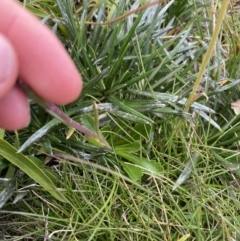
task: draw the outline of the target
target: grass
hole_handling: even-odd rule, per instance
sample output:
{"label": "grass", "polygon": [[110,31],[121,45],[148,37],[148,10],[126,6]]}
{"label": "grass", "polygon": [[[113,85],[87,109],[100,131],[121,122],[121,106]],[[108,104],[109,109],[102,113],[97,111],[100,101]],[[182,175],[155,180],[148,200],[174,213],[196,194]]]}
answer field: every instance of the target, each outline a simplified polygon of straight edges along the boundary
{"label": "grass", "polygon": [[[50,116],[38,105],[32,104],[32,121],[29,127],[19,132],[9,133],[1,131],[0,150],[0,218],[1,240],[124,240],[129,241],[184,240],[227,240],[231,241],[240,239],[239,160],[239,119],[229,107],[239,98],[239,44],[238,37],[239,21],[237,7],[237,1],[233,1],[226,12],[216,0],[211,4],[206,1],[173,1],[149,7],[126,17],[125,13],[146,3],[128,0],[122,1],[75,1],[59,0],[37,1],[29,0],[22,3],[51,28],[62,41],[82,75],[84,82],[84,88],[81,96],[76,102],[60,108],[75,120],[105,138],[112,150],[101,148],[97,143],[68,127]],[[222,24],[221,30],[213,46],[210,62],[204,58],[215,30]],[[104,23],[122,15],[119,21],[104,25],[96,25],[92,23]],[[219,22],[219,12],[224,13],[224,23]],[[205,65],[206,67],[199,78],[200,68]],[[194,85],[197,91],[192,92]]]}

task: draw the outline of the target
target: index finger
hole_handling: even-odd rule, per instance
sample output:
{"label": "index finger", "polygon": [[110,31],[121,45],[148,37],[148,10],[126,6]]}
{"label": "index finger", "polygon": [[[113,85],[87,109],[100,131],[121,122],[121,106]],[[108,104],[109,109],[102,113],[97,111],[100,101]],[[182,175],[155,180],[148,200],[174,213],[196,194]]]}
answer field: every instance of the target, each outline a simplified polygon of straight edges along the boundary
{"label": "index finger", "polygon": [[81,77],[73,63],[61,43],[47,27],[43,25],[40,21],[25,10],[16,2],[12,0],[0,0],[0,31],[8,38],[16,52],[19,65],[19,77],[27,83],[35,92],[48,101],[59,104],[65,104],[76,99],[80,92],[82,87]]}

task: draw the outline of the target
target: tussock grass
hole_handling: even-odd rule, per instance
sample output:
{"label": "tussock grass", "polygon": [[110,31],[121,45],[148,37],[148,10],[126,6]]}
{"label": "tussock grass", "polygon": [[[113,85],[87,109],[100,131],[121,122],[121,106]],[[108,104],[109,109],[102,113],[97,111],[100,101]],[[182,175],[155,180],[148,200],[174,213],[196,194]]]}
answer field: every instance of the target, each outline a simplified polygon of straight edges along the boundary
{"label": "tussock grass", "polygon": [[[228,7],[210,59],[206,64],[196,92],[189,98],[214,31],[219,23],[220,2],[196,1],[171,1],[149,7],[126,17],[125,13],[141,6],[147,2],[129,1],[69,1],[65,0],[49,1],[30,1],[25,1],[25,6],[49,25],[62,41],[83,76],[84,88],[81,96],[76,102],[62,108],[72,118],[102,135],[113,149],[108,151],[92,143],[79,133],[70,129],[49,116],[38,105],[32,104],[32,122],[28,128],[15,134],[7,133],[1,141],[0,184],[0,225],[3,240],[140,240],[207,240],[240,240],[239,198],[239,116],[235,116],[229,104],[239,98],[238,39],[238,4],[235,0]],[[12,161],[14,148],[22,150],[21,158],[27,163],[32,163],[34,174],[30,178],[22,165],[14,166]],[[44,186],[45,182],[35,182],[45,176],[51,183],[51,189]],[[121,19],[110,24],[102,25],[95,24],[107,22],[122,15]],[[191,105],[186,108],[187,100]]]}

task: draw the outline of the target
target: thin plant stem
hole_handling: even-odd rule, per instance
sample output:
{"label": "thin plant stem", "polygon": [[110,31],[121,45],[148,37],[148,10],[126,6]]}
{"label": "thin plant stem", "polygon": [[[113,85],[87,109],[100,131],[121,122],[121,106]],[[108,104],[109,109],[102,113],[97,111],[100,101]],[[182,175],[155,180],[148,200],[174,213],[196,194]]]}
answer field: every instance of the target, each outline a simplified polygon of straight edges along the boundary
{"label": "thin plant stem", "polygon": [[189,97],[185,106],[184,111],[188,112],[189,109],[191,105],[195,99],[196,92],[199,86],[203,76],[205,70],[207,65],[209,62],[215,47],[216,42],[220,31],[222,26],[222,25],[230,0],[225,0],[223,1],[222,2],[222,6],[219,12],[219,15],[217,23],[211,40],[209,44],[209,47],[205,55],[204,56],[197,78],[195,82],[191,93]]}
{"label": "thin plant stem", "polygon": [[39,96],[25,83],[21,80],[18,80],[17,84],[26,95],[35,102],[42,107],[50,114],[55,117],[68,126],[69,126],[77,130],[86,135],[86,137],[94,138],[95,139],[101,143],[103,147],[107,149],[111,149],[111,148],[105,140],[99,135],[90,130],[79,123],[75,121],[66,114],[56,105],[52,103],[50,103],[44,100]]}
{"label": "thin plant stem", "polygon": [[154,1],[150,3],[145,4],[141,6],[136,9],[131,10],[122,15],[115,18],[107,22],[102,23],[92,22],[85,22],[86,24],[97,25],[108,25],[116,22],[122,19],[127,17],[132,14],[136,13],[145,9],[151,6],[155,6],[154,5],[166,2],[168,0],[157,0],[155,1]]}

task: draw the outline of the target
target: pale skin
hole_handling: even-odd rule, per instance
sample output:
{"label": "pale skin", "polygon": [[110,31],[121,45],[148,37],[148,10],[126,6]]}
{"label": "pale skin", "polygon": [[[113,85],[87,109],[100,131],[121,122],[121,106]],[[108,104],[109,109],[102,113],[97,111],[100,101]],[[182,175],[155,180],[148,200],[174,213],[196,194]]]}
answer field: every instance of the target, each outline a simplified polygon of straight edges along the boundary
{"label": "pale skin", "polygon": [[9,130],[15,130],[23,128],[27,126],[30,120],[30,112],[28,100],[24,94],[16,85],[17,78],[21,78],[25,82],[39,95],[44,99],[55,104],[66,104],[71,102],[79,96],[82,88],[82,81],[79,73],[71,59],[59,41],[50,30],[23,8],[14,0],[0,0],[0,127]]}

